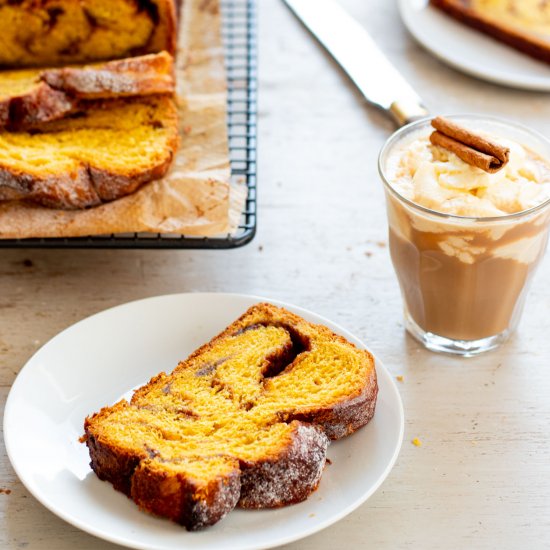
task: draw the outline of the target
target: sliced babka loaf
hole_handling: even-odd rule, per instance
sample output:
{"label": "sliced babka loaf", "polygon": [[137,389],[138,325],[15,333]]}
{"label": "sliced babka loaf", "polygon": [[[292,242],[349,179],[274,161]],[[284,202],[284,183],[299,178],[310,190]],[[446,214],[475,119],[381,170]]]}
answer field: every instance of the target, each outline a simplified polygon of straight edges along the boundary
{"label": "sliced babka loaf", "polygon": [[267,304],[255,305],[218,336],[195,352],[169,375],[161,373],[135,392],[130,402],[123,400],[85,419],[85,437],[91,457],[91,466],[98,476],[129,496],[144,510],[170,518],[192,530],[216,523],[236,505],[246,508],[278,507],[302,501],[316,489],[323,470],[329,440],[344,437],[367,423],[374,414],[377,392],[377,383],[373,357],[323,326],[311,324],[284,309]]}
{"label": "sliced babka loaf", "polygon": [[136,100],[114,100],[96,101],[93,106],[66,118],[36,125],[31,131],[0,131],[0,200],[26,199],[48,207],[70,209],[85,208],[116,199],[133,192],[143,184],[161,178],[167,171],[178,146],[178,117],[174,100],[167,96],[153,96]]}
{"label": "sliced babka loaf", "polygon": [[29,69],[14,71],[0,71],[0,128],[25,129],[39,123],[58,119],[80,110],[85,110],[93,105],[91,101],[100,99],[123,98],[153,95],[173,95],[175,87],[172,56],[166,52],[78,67],[76,66],[49,70]]}

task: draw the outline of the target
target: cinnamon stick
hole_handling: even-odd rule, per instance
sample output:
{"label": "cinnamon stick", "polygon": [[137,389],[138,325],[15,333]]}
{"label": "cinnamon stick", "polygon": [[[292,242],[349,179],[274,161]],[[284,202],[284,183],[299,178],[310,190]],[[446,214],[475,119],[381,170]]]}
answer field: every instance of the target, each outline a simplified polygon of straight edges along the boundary
{"label": "cinnamon stick", "polygon": [[473,166],[475,166],[489,173],[495,173],[504,167],[509,162],[509,148],[487,139],[471,130],[463,127],[456,123],[448,119],[441,117],[435,117],[431,123],[435,130],[430,136],[430,140],[432,144],[442,147],[454,153],[465,162]]}

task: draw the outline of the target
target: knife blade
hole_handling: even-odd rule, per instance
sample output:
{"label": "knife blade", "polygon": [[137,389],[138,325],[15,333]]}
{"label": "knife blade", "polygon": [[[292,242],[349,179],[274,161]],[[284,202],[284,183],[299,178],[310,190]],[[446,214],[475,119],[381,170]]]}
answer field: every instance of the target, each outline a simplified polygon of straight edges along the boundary
{"label": "knife blade", "polygon": [[334,0],[284,0],[287,5],[348,75],[369,103],[374,105],[389,114],[397,124],[401,126],[428,115],[428,111],[417,94],[384,55],[364,28],[354,19]]}

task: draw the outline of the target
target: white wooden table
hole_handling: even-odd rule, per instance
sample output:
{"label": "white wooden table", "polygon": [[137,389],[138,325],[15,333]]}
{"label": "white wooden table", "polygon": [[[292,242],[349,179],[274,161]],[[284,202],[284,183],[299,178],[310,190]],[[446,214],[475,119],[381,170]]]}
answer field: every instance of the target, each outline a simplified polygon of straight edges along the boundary
{"label": "white wooden table", "polygon": [[[259,233],[253,244],[235,251],[2,251],[0,258],[0,396],[2,407],[15,376],[34,350],[73,322],[116,304],[153,295],[201,290],[252,293],[292,302],[335,320],[365,340],[395,375],[405,376],[399,386],[405,406],[406,427],[404,444],[396,466],[380,490],[353,514],[320,533],[285,548],[291,549],[378,548],[479,548],[483,549],[548,548],[550,544],[550,294],[550,255],[537,274],[518,334],[500,350],[475,359],[461,360],[426,352],[403,333],[400,297],[388,255],[383,193],[376,172],[376,156],[392,124],[368,106],[279,0],[260,0],[260,48]],[[415,44],[400,24],[394,0],[341,0],[344,5],[369,30],[386,53],[436,113],[473,111],[504,115],[550,135],[550,101],[547,95],[509,90],[474,80],[442,65]],[[0,441],[0,549],[108,550],[116,547],[79,531],[47,511],[20,485]],[[416,436],[423,442],[420,448],[410,443]]]}

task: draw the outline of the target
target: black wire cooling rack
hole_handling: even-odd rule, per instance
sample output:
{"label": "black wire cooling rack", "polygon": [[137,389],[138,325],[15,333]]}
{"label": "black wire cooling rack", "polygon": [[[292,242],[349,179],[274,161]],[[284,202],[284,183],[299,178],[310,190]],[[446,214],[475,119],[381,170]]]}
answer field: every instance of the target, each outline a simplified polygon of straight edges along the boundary
{"label": "black wire cooling rack", "polygon": [[247,184],[247,196],[237,231],[232,234],[214,237],[195,237],[156,233],[130,233],[71,238],[0,239],[0,248],[48,248],[189,249],[225,249],[241,247],[253,239],[256,229],[256,142],[257,53],[256,18],[256,0],[221,0],[225,52],[228,86],[228,132],[232,181]]}

